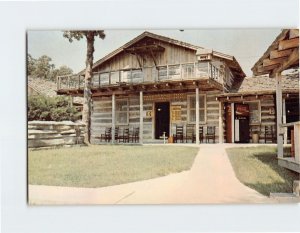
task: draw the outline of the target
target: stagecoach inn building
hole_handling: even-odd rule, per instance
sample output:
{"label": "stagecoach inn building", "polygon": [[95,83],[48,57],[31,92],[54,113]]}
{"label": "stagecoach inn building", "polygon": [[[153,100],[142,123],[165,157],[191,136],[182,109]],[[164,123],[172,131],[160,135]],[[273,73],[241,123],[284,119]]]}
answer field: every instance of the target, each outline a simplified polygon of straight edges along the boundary
{"label": "stagecoach inn building", "polygon": [[[187,126],[193,126],[196,136],[196,143],[199,143],[199,127],[203,127],[205,136],[208,126],[215,126],[216,142],[252,142],[251,134],[255,132],[259,135],[258,140],[264,143],[264,132],[265,126],[274,126],[275,131],[276,117],[275,81],[265,76],[260,76],[255,79],[247,78],[240,65],[233,56],[197,46],[148,32],[145,32],[96,62],[93,66],[92,108],[90,123],[90,132],[91,143],[96,144],[100,143],[99,136],[104,133],[106,127],[128,128],[139,127],[140,133],[140,143],[151,142],[175,134],[176,125],[184,127],[185,133]],[[298,76],[295,82],[289,75],[283,76],[283,95],[287,121],[299,118],[299,100],[299,75],[296,71],[292,77]],[[77,75],[57,77],[57,94],[76,96],[83,96],[84,70]]]}

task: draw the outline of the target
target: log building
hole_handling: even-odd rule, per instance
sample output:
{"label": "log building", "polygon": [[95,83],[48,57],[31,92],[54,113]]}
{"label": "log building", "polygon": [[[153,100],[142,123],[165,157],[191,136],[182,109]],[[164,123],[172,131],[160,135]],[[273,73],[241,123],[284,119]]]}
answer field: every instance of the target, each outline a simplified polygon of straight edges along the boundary
{"label": "log building", "polygon": [[[259,141],[263,142],[263,125],[275,125],[276,120],[274,96],[275,90],[268,86],[268,90],[258,88],[257,84],[246,90],[248,80],[236,59],[232,56],[148,32],[145,32],[96,62],[93,67],[92,107],[90,135],[92,143],[96,144],[100,143],[99,136],[104,133],[105,128],[111,126],[113,131],[111,139],[114,143],[114,131],[115,127],[124,128],[139,128],[140,143],[151,142],[161,139],[164,135],[168,138],[176,133],[176,126],[183,126],[185,136],[188,128],[193,128],[196,143],[201,142],[199,127],[203,129],[204,139],[208,129],[214,127],[215,142],[251,142],[251,135],[255,127],[259,132]],[[76,96],[83,96],[84,71],[75,76],[60,76],[57,80],[57,94]],[[287,89],[287,94],[291,96],[299,91],[294,86],[291,92]],[[260,77],[261,83],[268,78]]]}

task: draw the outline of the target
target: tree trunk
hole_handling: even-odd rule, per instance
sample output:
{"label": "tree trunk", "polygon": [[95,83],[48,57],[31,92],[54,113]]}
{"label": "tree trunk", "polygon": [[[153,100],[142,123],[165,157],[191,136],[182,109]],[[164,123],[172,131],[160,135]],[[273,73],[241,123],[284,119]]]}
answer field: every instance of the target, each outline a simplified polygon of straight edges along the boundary
{"label": "tree trunk", "polygon": [[86,34],[87,43],[87,47],[86,66],[85,74],[84,91],[84,100],[82,118],[83,122],[86,126],[84,141],[87,144],[91,143],[90,142],[90,126],[91,108],[92,98],[91,100],[92,74],[93,59],[94,47],[94,32],[90,31]]}

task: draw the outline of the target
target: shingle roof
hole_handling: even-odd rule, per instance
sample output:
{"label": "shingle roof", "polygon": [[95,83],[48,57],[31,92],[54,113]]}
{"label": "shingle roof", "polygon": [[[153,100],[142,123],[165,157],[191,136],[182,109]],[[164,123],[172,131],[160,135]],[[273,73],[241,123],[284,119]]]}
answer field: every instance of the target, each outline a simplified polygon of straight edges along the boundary
{"label": "shingle roof", "polygon": [[35,77],[28,77],[28,86],[34,89],[34,90],[40,94],[47,96],[52,97],[57,95],[55,89],[56,91],[57,86],[56,86],[55,82],[53,82],[49,80],[44,79]]}
{"label": "shingle roof", "polygon": [[[57,84],[54,82],[50,80],[47,80],[43,78],[33,77],[29,76],[28,79],[28,87],[32,88],[34,91],[41,95],[44,95],[49,97],[53,97],[57,95],[56,91],[57,89]],[[79,104],[83,104],[84,101],[82,97],[74,97],[73,102]]]}
{"label": "shingle roof", "polygon": [[[275,91],[276,87],[276,80],[275,78],[271,78],[270,79],[268,75],[262,75],[264,76],[248,77],[245,78],[237,92],[242,93],[242,92],[261,91]],[[297,72],[295,73],[288,74],[282,76],[282,89],[285,90],[299,90],[299,73]]]}
{"label": "shingle roof", "polygon": [[[268,75],[264,75],[262,76],[246,77],[243,81],[239,88],[228,93],[224,93],[220,95],[219,96],[219,97],[226,96],[236,96],[245,95],[268,94],[272,94],[276,93],[276,79],[272,78],[271,77],[270,79]],[[299,71],[295,71],[295,72],[287,74],[282,76],[282,89],[283,93],[299,93]]]}

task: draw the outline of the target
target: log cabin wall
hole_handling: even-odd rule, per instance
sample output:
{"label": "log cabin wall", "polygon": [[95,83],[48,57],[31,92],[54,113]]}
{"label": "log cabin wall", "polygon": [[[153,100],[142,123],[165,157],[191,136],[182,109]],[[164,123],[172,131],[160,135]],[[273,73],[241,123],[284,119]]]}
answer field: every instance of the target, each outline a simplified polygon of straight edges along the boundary
{"label": "log cabin wall", "polygon": [[264,143],[264,134],[265,126],[271,125],[272,126],[273,126],[274,133],[276,134],[276,99],[274,95],[269,95],[264,98],[260,100],[261,112],[261,128],[259,136],[259,142]]}
{"label": "log cabin wall", "polygon": [[[170,135],[174,135],[176,125],[180,125],[184,126],[184,134],[188,124],[195,125],[195,123],[191,123],[188,121],[189,117],[188,108],[188,96],[195,96],[195,92],[184,92],[179,94],[158,94],[150,95],[144,94],[143,107],[143,112],[150,111],[153,113],[151,118],[144,115],[143,120],[143,137],[145,142],[153,140],[154,138],[155,123],[154,108],[156,102],[170,102],[170,112],[173,106],[180,106],[181,109],[180,114],[180,120],[175,121],[175,122],[170,119]],[[112,101],[111,97],[93,97],[93,108],[91,118],[91,144],[100,144],[100,139],[95,138],[104,133],[106,127],[111,127],[112,123]],[[205,105],[206,121],[199,125],[204,127],[204,134],[205,134],[208,126],[216,126],[216,142],[219,142],[218,134],[219,136],[219,103],[216,98],[220,93],[220,91],[200,91],[200,95],[205,95]],[[120,99],[128,99],[128,123],[120,125],[115,124],[121,128],[129,128],[131,131],[133,127],[139,127],[139,96],[127,96],[125,97],[116,97],[116,101]]]}
{"label": "log cabin wall", "polygon": [[[250,124],[250,129],[251,129],[255,131],[259,132],[259,143],[263,143],[265,142],[264,137],[265,139],[265,126],[273,126],[273,130],[275,135],[276,133],[275,129],[276,123],[276,105],[275,100],[276,102],[275,96],[271,94],[267,95],[264,95],[257,98],[256,95],[251,96],[247,96],[243,101],[240,96],[232,97],[227,101],[224,101],[229,104],[233,102],[234,103],[244,103],[246,104],[252,102],[256,102],[258,103],[259,115],[260,121],[256,123],[258,124],[251,125],[251,121]],[[225,115],[223,115],[224,137],[224,142],[228,142],[227,138],[226,137],[226,120]],[[252,141],[251,134],[251,130],[250,131],[250,144]],[[250,113],[250,118],[251,116],[251,111]],[[224,107],[223,110],[224,111]]]}

